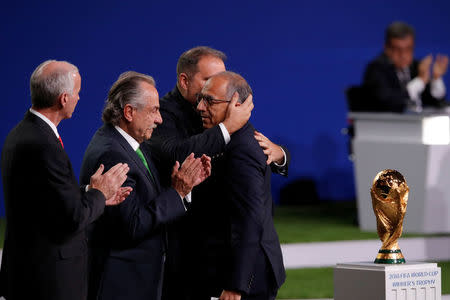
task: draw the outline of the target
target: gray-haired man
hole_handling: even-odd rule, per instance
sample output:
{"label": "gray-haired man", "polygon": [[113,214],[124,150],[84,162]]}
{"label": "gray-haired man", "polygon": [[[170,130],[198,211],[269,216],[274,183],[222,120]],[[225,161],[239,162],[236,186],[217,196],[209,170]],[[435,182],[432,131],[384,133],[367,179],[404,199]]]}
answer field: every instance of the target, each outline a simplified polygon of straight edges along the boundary
{"label": "gray-haired man", "polygon": [[71,299],[75,300],[86,299],[87,289],[87,250],[85,228],[102,214],[106,205],[120,204],[130,192],[130,188],[119,188],[127,177],[128,165],[120,163],[112,166],[110,170],[102,175],[104,167],[100,166],[89,175],[88,186],[79,187],[57,128],[60,121],[71,117],[79,98],[81,78],[77,68],[72,64],[61,61],[46,61],[37,67],[31,77],[30,83],[32,106],[23,119],[9,134],[3,147],[1,164],[7,222],[5,243],[0,276],[0,294],[9,300],[21,299],[64,300]]}
{"label": "gray-haired man", "polygon": [[184,197],[197,185],[209,176],[211,169],[210,158],[206,156],[195,159],[193,154],[189,155],[180,168],[180,163],[176,162],[170,167],[171,175],[171,187],[163,188],[160,184],[159,173],[156,169],[144,142],[151,137],[154,129],[163,122],[159,110],[159,99],[153,78],[147,75],[134,72],[125,72],[111,87],[103,113],[103,125],[94,135],[85,153],[81,170],[81,182],[86,182],[90,173],[100,164],[107,166],[114,165],[118,161],[125,161],[131,168],[125,185],[134,189],[124,204],[106,210],[104,216],[96,223],[91,236],[93,258],[90,281],[89,293],[92,299],[119,300],[137,300],[160,299],[162,283],[162,272],[164,264],[165,240],[165,224],[185,214]]}

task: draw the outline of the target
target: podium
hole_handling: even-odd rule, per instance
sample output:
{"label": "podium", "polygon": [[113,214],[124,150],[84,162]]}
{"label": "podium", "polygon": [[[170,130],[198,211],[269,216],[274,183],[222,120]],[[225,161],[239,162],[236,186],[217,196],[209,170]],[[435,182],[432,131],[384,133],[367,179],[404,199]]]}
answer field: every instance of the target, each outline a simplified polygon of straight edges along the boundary
{"label": "podium", "polygon": [[358,217],[361,230],[370,231],[376,231],[376,220],[372,207],[370,192],[373,179],[378,172],[384,169],[394,169],[403,174],[410,189],[408,204],[404,224],[404,232],[421,233],[450,233],[450,118],[448,113],[401,114],[385,113],[350,113],[349,118],[353,120],[355,135],[352,142],[354,154],[354,165],[357,195]]}
{"label": "podium", "polygon": [[397,265],[393,264],[355,263],[337,264],[334,270],[334,300],[395,300],[441,300],[441,268],[437,267],[437,263],[409,263]]}

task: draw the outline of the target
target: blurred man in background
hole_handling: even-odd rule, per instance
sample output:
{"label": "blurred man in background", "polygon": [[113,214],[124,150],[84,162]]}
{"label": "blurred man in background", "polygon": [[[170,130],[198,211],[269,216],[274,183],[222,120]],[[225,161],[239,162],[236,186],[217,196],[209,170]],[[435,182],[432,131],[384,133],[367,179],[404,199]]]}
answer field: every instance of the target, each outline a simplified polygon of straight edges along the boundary
{"label": "blurred man in background", "polygon": [[386,28],[385,39],[384,52],[368,65],[364,75],[364,99],[358,99],[363,102],[370,101],[364,105],[366,111],[395,112],[413,111],[418,112],[422,111],[423,106],[440,107],[445,106],[445,101],[446,89],[442,76],[446,73],[448,64],[448,57],[444,55],[438,54],[434,57],[430,54],[420,61],[414,59],[415,35],[414,29],[408,24],[401,22],[394,22]]}

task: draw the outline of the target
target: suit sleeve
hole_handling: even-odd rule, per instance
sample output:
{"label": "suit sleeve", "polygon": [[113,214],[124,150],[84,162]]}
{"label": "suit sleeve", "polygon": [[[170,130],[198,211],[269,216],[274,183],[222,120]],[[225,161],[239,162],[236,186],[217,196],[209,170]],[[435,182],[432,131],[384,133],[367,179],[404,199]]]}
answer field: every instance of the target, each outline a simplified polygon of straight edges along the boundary
{"label": "suit sleeve", "polygon": [[188,137],[186,137],[183,133],[185,129],[181,128],[184,124],[175,114],[166,110],[161,110],[163,121],[162,125],[159,125],[151,139],[148,141],[154,154],[159,161],[168,161],[172,166],[175,161],[182,163],[187,156],[191,153],[193,153],[197,156],[205,155],[212,156],[223,151],[225,144],[224,138],[219,126],[208,129],[199,134]]}
{"label": "suit sleeve", "polygon": [[70,162],[66,154],[59,149],[55,144],[44,149],[39,149],[41,156],[35,152],[33,155],[40,156],[39,160],[44,173],[40,179],[46,187],[46,199],[38,199],[39,211],[43,212],[44,218],[54,221],[45,222],[51,227],[57,226],[58,230],[49,230],[46,232],[57,232],[63,235],[56,238],[65,238],[69,235],[74,234],[85,229],[88,225],[94,221],[103,213],[105,205],[105,197],[100,191],[93,189],[87,192],[81,191],[72,169]]}
{"label": "suit sleeve", "polygon": [[[135,241],[139,241],[152,234],[155,230],[159,230],[161,225],[165,224],[185,214],[186,210],[178,193],[171,187],[164,190],[158,194],[154,187],[147,178],[135,168],[131,167],[126,180],[123,185],[134,189],[124,202],[117,206],[106,207],[105,215],[112,219],[114,228],[117,228],[117,232],[124,236],[126,240]],[[127,163],[131,166],[134,164],[129,158],[118,152],[113,151],[109,151],[100,158],[98,165],[102,162],[107,170],[119,162]]]}
{"label": "suit sleeve", "polygon": [[392,84],[388,81],[390,80],[383,70],[383,68],[375,64],[370,64],[367,68],[364,78],[364,85],[368,93],[366,101],[374,101],[373,106],[377,108],[377,110],[383,111],[402,112],[406,109],[408,96],[407,92],[401,89],[391,88]]}
{"label": "suit sleeve", "polygon": [[[252,153],[251,149],[248,146],[247,149],[231,150],[230,164],[228,166],[228,174],[232,174],[232,176],[228,176],[230,181],[232,206],[231,211],[231,262],[228,281],[226,289],[248,293],[250,288],[250,284],[254,275],[258,254],[260,250],[260,242],[262,238],[264,219],[270,215],[270,211],[266,211],[264,203],[265,195],[265,185],[266,167],[265,162],[258,161]],[[266,176],[271,176],[268,171]]]}
{"label": "suit sleeve", "polygon": [[270,165],[272,173],[279,174],[283,176],[288,176],[288,170],[291,158],[289,150],[284,146],[281,146],[280,144],[280,146],[284,151],[286,158],[286,163],[282,166],[278,166],[272,162]]}

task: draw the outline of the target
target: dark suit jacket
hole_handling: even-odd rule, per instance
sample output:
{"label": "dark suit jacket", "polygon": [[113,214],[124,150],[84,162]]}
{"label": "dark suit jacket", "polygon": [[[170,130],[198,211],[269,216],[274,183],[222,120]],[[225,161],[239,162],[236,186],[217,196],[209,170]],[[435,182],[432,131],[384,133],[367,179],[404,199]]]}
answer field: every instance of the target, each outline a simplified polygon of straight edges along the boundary
{"label": "dark suit jacket", "polygon": [[211,156],[224,150],[225,144],[223,136],[219,126],[204,130],[201,119],[194,106],[184,99],[176,87],[160,100],[160,110],[163,121],[154,131],[152,138],[145,143],[149,144],[161,175],[164,186],[169,183],[171,171],[176,160],[181,164],[188,155],[193,152],[198,156],[204,154]]}
{"label": "dark suit jacket", "polygon": [[[111,125],[104,125],[94,135],[86,151],[81,168],[81,181],[86,182],[91,174],[97,169],[100,164],[104,164],[107,169],[120,162],[127,163],[130,168],[127,179],[123,185],[133,187],[132,192],[123,203],[117,206],[106,208],[103,216],[95,224],[90,233],[93,256],[90,284],[90,297],[98,293],[98,299],[112,300],[117,299],[130,299],[137,300],[159,299],[161,286],[165,236],[164,229],[164,224],[184,214],[185,208],[179,194],[172,188],[163,190],[159,183],[159,176],[150,156],[146,155],[150,152],[142,149],[152,172],[151,176],[136,153],[122,135]],[[140,146],[145,149],[145,144]]]}
{"label": "dark suit jacket", "polygon": [[[370,101],[366,106],[366,111],[395,112],[402,112],[407,108],[409,97],[407,90],[401,83],[396,73],[394,65],[389,60],[385,54],[382,54],[371,62],[368,65],[364,75],[364,81],[363,85],[367,99],[366,101]],[[434,98],[430,92],[430,84],[427,84],[426,89],[421,93],[422,106],[441,106],[445,103],[444,98],[438,99]],[[415,59],[409,68],[411,80],[412,79],[418,76],[418,61]]]}
{"label": "dark suit jacket", "polygon": [[282,285],[285,279],[285,273],[279,240],[273,223],[272,214],[273,210],[270,183],[271,175],[270,168],[266,164],[266,157],[254,137],[254,128],[248,122],[243,128],[236,132],[224,152],[213,157],[213,174],[195,191],[191,208],[193,227],[192,234],[193,238],[192,245],[193,269],[198,271],[192,282],[194,289],[193,295],[218,296],[223,289],[239,291],[245,295],[270,294]]}
{"label": "dark suit jacket", "polygon": [[[170,173],[174,164],[178,160],[181,164],[187,156],[193,152],[198,156],[205,154],[211,157],[225,150],[225,143],[219,125],[204,131],[201,118],[195,107],[183,97],[176,86],[172,91],[165,95],[160,101],[160,107],[163,123],[156,128],[150,140],[145,143],[149,144],[160,174],[162,183],[166,186],[170,181]],[[189,215],[169,225],[168,230],[168,251],[166,262],[163,299],[184,299],[187,294],[186,277],[190,275],[190,270],[184,265],[189,258],[183,256],[187,244],[190,244],[190,229],[187,221]],[[287,157],[286,165],[280,168],[271,163],[271,167],[274,172],[287,176],[290,159],[290,152],[283,147]]]}
{"label": "dark suit jacket", "polygon": [[[209,129],[203,129],[202,120],[194,105],[192,105],[183,97],[176,86],[172,91],[165,95],[160,101],[160,107],[163,123],[157,127],[153,134],[151,139],[147,142],[150,146],[158,168],[161,172],[161,176],[165,185],[168,181],[173,165],[177,159],[181,164],[187,156],[193,152],[198,156],[205,154],[210,157],[224,150],[225,144],[223,136],[219,126],[215,126]],[[287,176],[290,159],[290,154],[286,147],[282,147],[286,154],[287,161],[284,167],[277,167],[273,164],[271,165],[273,172]]]}
{"label": "dark suit jacket", "polygon": [[39,117],[27,112],[23,120],[9,133],[3,148],[1,161],[7,223],[6,234],[0,279],[2,294],[7,300],[24,299],[60,300],[65,299],[81,300],[86,298],[87,284],[87,248],[85,228],[104,212],[105,198],[100,191],[93,189],[85,193],[84,186],[80,188],[74,175],[69,158],[51,128]]}

